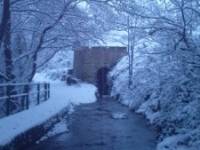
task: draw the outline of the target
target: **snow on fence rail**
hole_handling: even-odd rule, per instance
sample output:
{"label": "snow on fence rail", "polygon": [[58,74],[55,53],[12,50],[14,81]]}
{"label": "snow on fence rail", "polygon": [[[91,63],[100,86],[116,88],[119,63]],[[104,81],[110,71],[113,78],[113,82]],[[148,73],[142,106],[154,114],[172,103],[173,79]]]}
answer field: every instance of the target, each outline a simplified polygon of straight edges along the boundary
{"label": "snow on fence rail", "polygon": [[48,100],[50,97],[50,84],[48,83],[12,83],[10,84],[0,84],[0,118],[11,115],[24,110],[28,109],[34,105],[38,105],[42,102]]}

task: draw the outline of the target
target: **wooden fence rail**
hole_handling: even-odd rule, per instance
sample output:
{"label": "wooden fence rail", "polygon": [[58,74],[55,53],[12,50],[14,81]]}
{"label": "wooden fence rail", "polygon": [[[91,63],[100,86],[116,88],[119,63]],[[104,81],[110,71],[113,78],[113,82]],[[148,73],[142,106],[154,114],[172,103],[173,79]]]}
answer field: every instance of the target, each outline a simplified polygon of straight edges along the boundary
{"label": "wooden fence rail", "polygon": [[50,97],[50,84],[48,83],[14,83],[12,84],[0,84],[0,118],[26,110],[35,105],[38,105],[43,102],[48,100]]}

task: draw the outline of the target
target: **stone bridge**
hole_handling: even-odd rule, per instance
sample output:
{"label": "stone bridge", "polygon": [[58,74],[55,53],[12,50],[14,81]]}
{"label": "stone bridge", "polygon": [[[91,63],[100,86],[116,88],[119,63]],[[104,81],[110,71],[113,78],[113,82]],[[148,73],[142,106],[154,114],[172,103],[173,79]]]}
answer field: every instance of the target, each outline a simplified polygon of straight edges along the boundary
{"label": "stone bridge", "polygon": [[102,76],[103,73],[104,75],[109,72],[109,71],[122,57],[126,55],[126,47],[90,47],[92,48],[86,47],[80,47],[82,48],[77,48],[74,53],[74,75],[78,78],[86,82],[92,83],[93,84],[97,84],[98,80],[98,76]]}

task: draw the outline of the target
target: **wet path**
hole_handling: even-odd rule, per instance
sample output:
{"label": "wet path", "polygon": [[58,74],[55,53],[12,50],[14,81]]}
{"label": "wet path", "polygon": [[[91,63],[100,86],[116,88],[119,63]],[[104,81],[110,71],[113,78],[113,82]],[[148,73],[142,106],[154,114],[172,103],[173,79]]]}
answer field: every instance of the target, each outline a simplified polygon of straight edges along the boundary
{"label": "wet path", "polygon": [[[72,114],[69,127],[70,131],[69,133],[65,133],[51,138],[27,150],[155,150],[156,144],[156,133],[154,132],[147,126],[145,121],[139,116],[130,111],[125,107],[118,103],[112,100],[108,100],[100,103],[89,104],[78,106],[73,114]],[[127,118],[121,119],[113,119],[112,114],[122,112],[127,114]]]}

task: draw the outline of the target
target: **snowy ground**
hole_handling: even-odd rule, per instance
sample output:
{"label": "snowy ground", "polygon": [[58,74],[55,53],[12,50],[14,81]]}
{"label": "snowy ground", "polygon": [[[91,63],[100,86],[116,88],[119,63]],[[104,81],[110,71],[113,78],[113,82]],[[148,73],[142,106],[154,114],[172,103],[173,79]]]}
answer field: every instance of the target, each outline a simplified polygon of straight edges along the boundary
{"label": "snowy ground", "polygon": [[54,126],[51,130],[37,141],[35,142],[38,144],[41,142],[46,140],[52,137],[60,134],[67,133],[69,132],[68,125],[68,123],[66,119],[64,119],[60,122],[59,122],[56,124]]}
{"label": "snowy ground", "polygon": [[84,103],[91,103],[95,101],[96,101],[95,93],[97,88],[92,85],[83,83],[78,85],[71,86],[67,86],[63,83],[54,83],[51,87],[51,96],[50,100],[47,101],[38,106],[36,106],[26,111],[21,112],[11,116],[4,118],[0,120],[0,146],[7,144],[13,140],[16,136],[34,127],[43,123],[50,118],[58,113],[65,108],[75,105],[78,105]]}
{"label": "snowy ground", "polygon": [[[155,150],[156,144],[156,139],[157,135],[155,131],[149,128],[143,118],[129,110],[127,108],[120,104],[110,97],[111,98],[102,99],[100,104],[99,102],[90,104],[81,105],[76,108],[74,113],[70,117],[67,123],[62,123],[55,128],[56,129],[49,133],[50,138],[47,139],[37,144],[27,147],[28,150]],[[67,124],[69,128],[69,132],[65,132]]]}

